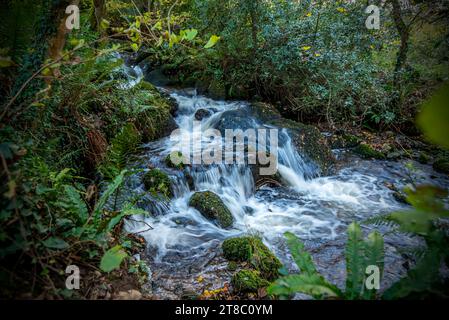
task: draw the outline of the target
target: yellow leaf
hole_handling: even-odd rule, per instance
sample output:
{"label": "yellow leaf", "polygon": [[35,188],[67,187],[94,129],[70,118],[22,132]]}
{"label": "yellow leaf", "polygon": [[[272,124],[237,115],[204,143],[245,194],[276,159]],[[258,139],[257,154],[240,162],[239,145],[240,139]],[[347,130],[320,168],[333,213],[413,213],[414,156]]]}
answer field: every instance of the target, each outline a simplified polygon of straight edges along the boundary
{"label": "yellow leaf", "polygon": [[346,11],[346,9],[341,7],[338,7],[337,10],[338,11],[341,13],[345,13]]}
{"label": "yellow leaf", "polygon": [[212,35],[209,40],[207,44],[203,47],[206,49],[211,48],[220,40],[220,37],[216,35]]}
{"label": "yellow leaf", "polygon": [[311,49],[311,46],[304,46],[301,48],[303,51],[307,51]]}
{"label": "yellow leaf", "polygon": [[315,53],[316,58],[317,57],[320,57],[322,55],[319,53]]}
{"label": "yellow leaf", "polygon": [[310,13],[309,11],[306,15],[307,17],[311,17],[312,15],[311,11]]}

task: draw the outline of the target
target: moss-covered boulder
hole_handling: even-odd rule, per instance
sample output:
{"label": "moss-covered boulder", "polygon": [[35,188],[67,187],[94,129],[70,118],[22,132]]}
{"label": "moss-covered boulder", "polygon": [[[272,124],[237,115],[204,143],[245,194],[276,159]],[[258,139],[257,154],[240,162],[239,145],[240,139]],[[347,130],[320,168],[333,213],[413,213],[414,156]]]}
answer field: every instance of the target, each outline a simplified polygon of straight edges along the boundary
{"label": "moss-covered boulder", "polygon": [[173,152],[167,156],[164,160],[165,163],[168,167],[179,170],[183,170],[186,166],[184,163],[182,153],[178,151],[179,152]]}
{"label": "moss-covered boulder", "polygon": [[275,255],[265,246],[260,238],[252,236],[247,236],[245,237],[231,238],[224,241],[222,245],[223,253],[225,258],[232,261],[243,262],[249,262],[255,269],[259,271],[262,277],[270,281],[276,279],[279,275],[279,270],[282,266],[282,265]]}
{"label": "moss-covered boulder", "polygon": [[173,109],[176,108],[176,103],[172,100],[162,94],[150,83],[142,81],[136,89],[138,93],[133,96],[132,99],[137,100],[139,107],[135,111],[134,122],[136,126],[141,133],[144,142],[152,141],[170,135],[177,127],[176,123],[172,115],[174,113]]}
{"label": "moss-covered boulder", "polygon": [[433,167],[435,171],[446,174],[449,174],[449,160],[443,158],[439,158],[441,159],[438,159],[434,162]]}
{"label": "moss-covered boulder", "polygon": [[287,129],[292,139],[294,145],[300,153],[302,155],[315,163],[320,169],[322,174],[326,175],[331,174],[333,165],[335,164],[336,160],[326,140],[321,133],[316,127],[290,120],[281,118],[269,122],[269,123],[278,127]]}
{"label": "moss-covered boulder", "polygon": [[171,181],[167,174],[158,169],[152,169],[143,175],[142,181],[146,189],[147,190],[153,193],[163,195],[169,198],[173,196],[171,185]]}
{"label": "moss-covered boulder", "polygon": [[216,222],[220,227],[224,228],[228,228],[232,226],[234,219],[230,211],[223,202],[218,195],[209,191],[204,192],[197,192],[193,195],[189,201],[189,205],[199,211],[203,216]]}
{"label": "moss-covered boulder", "polygon": [[362,143],[354,149],[354,152],[363,158],[368,159],[376,159],[383,160],[386,158],[384,154],[374,149],[370,146],[366,144]]}
{"label": "moss-covered boulder", "polygon": [[269,122],[281,119],[282,117],[278,110],[273,106],[273,105],[261,102],[255,102],[251,104],[248,107],[251,113],[258,119],[263,122]]}
{"label": "moss-covered boulder", "polygon": [[267,287],[270,283],[266,280],[261,277],[259,271],[255,270],[249,270],[245,269],[247,270],[242,270],[234,274],[232,278],[231,282],[235,290],[240,293],[257,293],[260,288]]}

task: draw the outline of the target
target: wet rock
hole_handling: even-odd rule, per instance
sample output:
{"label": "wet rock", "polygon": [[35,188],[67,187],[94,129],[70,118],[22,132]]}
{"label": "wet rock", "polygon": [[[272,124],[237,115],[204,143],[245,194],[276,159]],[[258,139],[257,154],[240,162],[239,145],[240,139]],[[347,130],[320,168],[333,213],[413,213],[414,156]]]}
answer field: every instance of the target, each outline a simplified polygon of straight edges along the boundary
{"label": "wet rock", "polygon": [[228,239],[223,242],[222,247],[224,257],[229,260],[239,262],[249,262],[255,269],[259,271],[262,277],[270,281],[276,279],[279,275],[278,269],[282,267],[282,265],[275,255],[264,245],[260,238],[248,236],[246,237],[241,237]]}
{"label": "wet rock", "polygon": [[232,226],[234,219],[231,213],[219,196],[212,192],[208,191],[204,192],[196,192],[191,198],[188,205],[198,210],[201,214],[207,218],[215,221],[220,227],[224,228],[228,228]]}
{"label": "wet rock", "polygon": [[327,175],[331,173],[336,160],[332,152],[325,139],[317,128],[313,126],[307,125],[287,119],[280,119],[269,122],[278,127],[288,129],[290,135],[295,146],[299,152],[309,160],[315,163],[319,167],[322,174]]}
{"label": "wet rock", "polygon": [[257,270],[241,270],[235,274],[232,278],[231,282],[235,290],[240,293],[257,293],[259,289],[268,286],[270,283],[266,280],[262,278]]}
{"label": "wet rock", "polygon": [[122,291],[117,294],[114,298],[114,299],[119,300],[141,300],[142,298],[142,293],[136,290],[130,290],[126,291]]}
{"label": "wet rock", "polygon": [[171,181],[167,174],[158,169],[152,169],[143,175],[142,181],[145,187],[148,191],[163,195],[169,198],[173,196],[171,189]]}
{"label": "wet rock", "polygon": [[257,118],[263,122],[269,122],[281,119],[282,117],[278,110],[272,105],[266,103],[260,102],[256,102],[249,105],[248,108],[252,115]]}
{"label": "wet rock", "polygon": [[366,159],[373,159],[384,160],[386,156],[382,153],[374,149],[370,146],[366,144],[360,144],[359,146],[354,149],[354,152],[360,156]]}
{"label": "wet rock", "polygon": [[200,109],[198,110],[197,110],[194,116],[196,120],[201,121],[206,118],[211,116],[212,114],[213,113],[209,110],[205,109]]}

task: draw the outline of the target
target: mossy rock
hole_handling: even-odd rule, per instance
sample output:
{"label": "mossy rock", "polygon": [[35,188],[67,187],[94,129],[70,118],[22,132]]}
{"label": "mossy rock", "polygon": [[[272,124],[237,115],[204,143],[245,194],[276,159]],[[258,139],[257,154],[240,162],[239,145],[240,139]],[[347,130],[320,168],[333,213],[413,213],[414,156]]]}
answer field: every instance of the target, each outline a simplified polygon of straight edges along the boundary
{"label": "mossy rock", "polygon": [[158,169],[152,169],[143,175],[142,181],[146,189],[152,193],[161,194],[169,198],[171,198],[173,195],[171,188],[171,181],[167,174]]}
{"label": "mossy rock", "polygon": [[177,128],[176,123],[172,115],[174,113],[173,109],[176,108],[176,103],[168,96],[162,94],[151,84],[145,81],[142,81],[136,90],[138,90],[135,94],[135,99],[138,98],[141,104],[141,111],[136,112],[134,122],[142,136],[144,142],[156,140],[171,134],[171,132]]}
{"label": "mossy rock", "polygon": [[282,117],[280,113],[273,105],[261,102],[255,102],[251,104],[248,107],[251,112],[255,117],[263,122],[270,122],[272,121],[281,119]]}
{"label": "mossy rock", "polygon": [[223,242],[222,246],[224,257],[229,260],[239,262],[249,262],[257,270],[261,273],[262,277],[270,281],[279,277],[279,270],[282,266],[282,265],[275,255],[265,246],[260,238],[251,236],[241,237],[228,239]]}
{"label": "mossy rock", "polygon": [[294,145],[300,153],[302,155],[312,161],[319,167],[322,174],[327,175],[332,173],[332,168],[336,161],[335,157],[332,152],[326,140],[321,133],[316,127],[304,124],[291,120],[281,118],[274,120],[269,123],[278,127],[287,129],[292,139]]}
{"label": "mossy rock", "polygon": [[430,162],[430,157],[427,153],[423,152],[420,152],[418,156],[418,162],[422,164],[426,164]]}
{"label": "mossy rock", "polygon": [[358,137],[354,135],[348,134],[335,134],[337,135],[332,135],[329,139],[329,143],[332,149],[343,149],[354,148],[358,146],[361,142],[362,140]]}
{"label": "mossy rock", "polygon": [[439,158],[441,159],[438,159],[434,162],[433,167],[435,171],[446,174],[449,174],[449,160],[443,158]]}
{"label": "mossy rock", "polygon": [[264,279],[260,276],[260,272],[256,270],[241,270],[235,274],[232,278],[231,282],[235,290],[240,293],[257,293],[259,289],[269,286],[271,283]]}
{"label": "mossy rock", "polygon": [[198,210],[201,214],[207,218],[215,221],[220,227],[224,228],[228,228],[232,226],[234,219],[230,211],[222,201],[219,196],[212,192],[208,191],[204,192],[196,192],[191,198],[188,205]]}
{"label": "mossy rock", "polygon": [[[183,162],[183,157],[182,153],[178,151],[179,152],[174,152],[170,154],[166,157],[164,161],[167,166],[174,169],[182,170],[184,169],[186,165]],[[179,161],[177,161],[173,162],[173,157],[175,157],[179,159]]]}
{"label": "mossy rock", "polygon": [[354,152],[362,157],[366,159],[376,159],[383,160],[386,158],[384,154],[374,149],[370,146],[362,143],[354,149]]}

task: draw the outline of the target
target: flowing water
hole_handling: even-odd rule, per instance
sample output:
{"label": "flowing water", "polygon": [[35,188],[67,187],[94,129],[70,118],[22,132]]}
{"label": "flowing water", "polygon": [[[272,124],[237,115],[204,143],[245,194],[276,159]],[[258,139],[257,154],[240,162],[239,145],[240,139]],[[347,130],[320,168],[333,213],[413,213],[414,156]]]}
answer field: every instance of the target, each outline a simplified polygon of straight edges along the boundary
{"label": "flowing water", "polygon": [[[344,279],[344,248],[346,227],[349,223],[392,211],[404,207],[394,199],[385,182],[392,182],[401,188],[408,180],[404,163],[383,161],[365,161],[336,150],[336,155],[343,164],[334,176],[320,177],[318,167],[299,154],[293,145],[287,132],[279,127],[278,171],[285,186],[279,187],[266,186],[256,190],[251,168],[247,165],[194,165],[186,169],[193,180],[193,186],[183,171],[168,168],[163,160],[173,151],[175,142],[168,137],[146,145],[144,154],[138,163],[145,171],[152,167],[160,168],[169,174],[174,183],[174,198],[168,201],[148,195],[140,181],[143,173],[135,175],[130,183],[134,194],[144,195],[138,204],[151,212],[153,216],[127,222],[127,230],[141,234],[148,242],[148,251],[144,258],[152,270],[151,291],[159,298],[180,298],[190,293],[199,294],[206,288],[217,288],[229,281],[232,274],[227,268],[227,262],[221,257],[220,246],[224,239],[249,233],[261,236],[264,241],[290,270],[295,270],[282,236],[285,231],[293,232],[305,242],[320,270],[332,281],[342,286]],[[233,126],[227,129],[270,128],[247,112],[247,103],[217,101],[196,94],[195,90],[170,90],[170,94],[177,102],[179,106],[175,119],[180,129],[193,133],[195,114],[198,110],[207,110],[207,116],[201,120],[201,130],[214,129],[223,130],[225,126]],[[219,195],[234,217],[232,228],[224,229],[216,225],[187,204],[194,191],[212,191]],[[403,275],[406,270],[404,257],[397,248],[420,243],[418,239],[390,236],[386,236],[386,284]],[[428,167],[421,167],[418,180],[435,182]],[[203,138],[203,148],[218,141]],[[447,186],[447,181],[442,178],[438,180]],[[200,275],[204,280],[198,281]]]}

